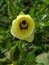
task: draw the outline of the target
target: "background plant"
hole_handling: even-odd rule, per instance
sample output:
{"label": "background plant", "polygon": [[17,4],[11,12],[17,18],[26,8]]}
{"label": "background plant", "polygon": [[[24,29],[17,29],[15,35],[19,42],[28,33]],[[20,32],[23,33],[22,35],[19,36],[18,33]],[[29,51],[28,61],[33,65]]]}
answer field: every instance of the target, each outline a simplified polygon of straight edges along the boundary
{"label": "background plant", "polygon": [[[36,61],[36,56],[37,56],[42,53],[46,52],[47,54],[49,51],[49,0],[0,0],[0,65],[8,65],[12,63],[12,62],[9,58],[8,52],[9,53],[11,48],[13,48],[13,46],[17,45],[15,44],[20,44],[20,48],[19,46],[21,52],[21,56],[20,59],[18,55],[18,59],[17,63],[20,65],[31,65],[29,64],[34,65],[43,65],[37,62]],[[13,37],[10,32],[11,28],[11,26],[13,19],[15,19],[21,10],[22,11],[25,13],[30,15],[34,20],[36,25],[35,29],[35,33],[34,40],[32,43],[29,43],[25,41],[21,41]],[[22,46],[21,48],[21,44],[22,42]]]}

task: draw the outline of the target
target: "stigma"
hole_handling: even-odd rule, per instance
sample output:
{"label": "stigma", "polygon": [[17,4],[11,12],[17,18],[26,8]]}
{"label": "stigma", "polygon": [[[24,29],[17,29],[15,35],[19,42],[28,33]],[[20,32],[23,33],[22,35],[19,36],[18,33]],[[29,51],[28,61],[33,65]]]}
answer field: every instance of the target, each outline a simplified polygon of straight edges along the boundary
{"label": "stigma", "polygon": [[20,29],[23,30],[27,30],[28,29],[28,25],[26,21],[27,20],[23,20],[20,24]]}

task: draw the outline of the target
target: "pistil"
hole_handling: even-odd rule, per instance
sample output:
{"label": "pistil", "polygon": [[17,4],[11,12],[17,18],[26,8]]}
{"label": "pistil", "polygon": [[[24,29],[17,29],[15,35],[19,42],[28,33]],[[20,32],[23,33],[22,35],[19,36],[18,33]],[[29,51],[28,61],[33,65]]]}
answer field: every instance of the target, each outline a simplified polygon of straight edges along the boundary
{"label": "pistil", "polygon": [[28,25],[26,21],[24,19],[20,24],[20,28],[21,30],[25,30],[28,29]]}

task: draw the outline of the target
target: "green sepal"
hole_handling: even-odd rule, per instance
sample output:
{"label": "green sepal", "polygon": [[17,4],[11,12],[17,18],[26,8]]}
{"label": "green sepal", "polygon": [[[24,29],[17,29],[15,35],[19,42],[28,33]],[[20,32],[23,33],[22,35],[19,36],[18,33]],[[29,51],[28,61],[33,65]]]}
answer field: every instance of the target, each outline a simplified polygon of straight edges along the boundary
{"label": "green sepal", "polygon": [[18,14],[20,15],[24,15],[26,14],[22,11]]}
{"label": "green sepal", "polygon": [[18,47],[19,46],[15,46],[11,48],[10,53],[10,59],[13,61],[15,61],[19,59],[19,55],[20,51]]}

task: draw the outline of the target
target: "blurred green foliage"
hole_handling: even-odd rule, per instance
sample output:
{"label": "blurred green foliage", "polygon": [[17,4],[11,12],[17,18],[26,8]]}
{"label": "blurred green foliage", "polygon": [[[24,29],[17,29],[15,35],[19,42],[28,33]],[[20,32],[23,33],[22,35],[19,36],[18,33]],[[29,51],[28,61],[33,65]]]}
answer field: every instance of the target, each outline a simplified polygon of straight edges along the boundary
{"label": "blurred green foliage", "polygon": [[[18,65],[45,65],[41,63],[42,64],[37,63],[36,60],[36,56],[44,52],[48,53],[49,51],[49,0],[0,0],[0,65],[8,65],[12,63],[12,62],[9,58],[9,54],[11,47],[12,49],[14,45],[18,44],[20,49],[20,56],[21,56],[18,60],[18,62],[17,60]],[[36,27],[35,28],[35,32],[34,41],[31,43],[25,41],[21,41],[16,38],[13,37],[10,32],[11,28],[11,26],[13,19],[15,19],[19,13],[21,11],[22,11],[27,14],[28,14],[34,19]]]}

